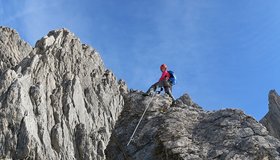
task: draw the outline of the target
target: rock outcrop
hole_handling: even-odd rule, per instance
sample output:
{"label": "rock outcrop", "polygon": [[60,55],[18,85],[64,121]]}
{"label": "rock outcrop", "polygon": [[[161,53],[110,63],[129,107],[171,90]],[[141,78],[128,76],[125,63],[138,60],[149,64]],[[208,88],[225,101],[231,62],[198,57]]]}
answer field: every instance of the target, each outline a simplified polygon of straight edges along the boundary
{"label": "rock outcrop", "polygon": [[[171,102],[166,97],[156,96],[153,101],[151,97],[144,98],[138,91],[125,96],[125,106],[111,137],[111,140],[106,150],[107,158],[115,160],[130,159],[140,160],[145,159],[161,159],[165,160],[170,159],[224,159],[242,159],[246,160],[265,159],[280,159],[279,153],[280,151],[280,143],[278,139],[268,135],[267,129],[251,117],[244,114],[241,110],[233,109],[227,109],[210,112],[203,111],[201,107],[191,101],[188,95],[184,95],[176,101],[179,103],[174,107],[169,107]],[[151,101],[152,102],[131,143],[127,146],[130,137],[139,119],[145,108]]]}
{"label": "rock outcrop", "polygon": [[0,76],[3,72],[3,71],[9,68],[13,68],[14,67],[20,62],[32,51],[32,47],[28,44],[22,40],[20,38],[18,34],[15,30],[5,27],[1,27],[0,25]]}
{"label": "rock outcrop", "polygon": [[126,92],[127,88],[123,81],[118,81],[112,72],[106,69],[99,55],[93,48],[81,43],[79,39],[72,33],[65,29],[52,31],[46,36],[37,42],[34,49],[18,38],[18,34],[13,30],[6,28],[1,28],[0,37],[1,72],[0,83],[0,159],[68,159],[105,159],[104,151],[106,147],[117,118],[122,110],[124,103],[121,92]]}
{"label": "rock outcrop", "polygon": [[265,117],[260,120],[260,124],[261,123],[266,127],[269,132],[269,134],[279,139],[280,139],[280,98],[276,91],[275,90],[271,90],[269,93],[268,99],[269,101],[269,111],[265,116]]}
{"label": "rock outcrop", "polygon": [[[279,160],[280,143],[277,138],[278,130],[273,130],[278,123],[273,123],[271,117],[278,115],[279,98],[276,92],[271,93],[270,104],[270,112],[263,121],[272,136],[268,135],[266,128],[251,117],[244,114],[241,110],[227,109],[216,111],[205,111],[199,106],[186,94],[178,99],[176,104],[171,107],[171,99],[166,95],[157,95],[153,97],[143,97],[140,91],[128,90],[124,81],[118,80],[110,70],[106,69],[99,54],[91,47],[81,43],[77,37],[66,29],[52,31],[36,43],[34,48],[24,42],[14,30],[0,26],[0,159],[55,159],[69,160],[114,159],[118,160],[125,159],[217,159],[266,159]],[[144,110],[150,103],[150,105],[131,143],[127,144]]]}

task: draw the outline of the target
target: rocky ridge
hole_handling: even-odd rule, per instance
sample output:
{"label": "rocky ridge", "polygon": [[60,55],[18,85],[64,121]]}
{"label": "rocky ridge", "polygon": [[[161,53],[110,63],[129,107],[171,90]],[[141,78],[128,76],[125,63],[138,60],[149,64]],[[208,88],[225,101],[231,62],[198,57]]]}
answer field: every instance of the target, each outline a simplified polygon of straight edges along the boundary
{"label": "rocky ridge", "polygon": [[0,52],[0,57],[14,58],[11,60],[2,59],[1,63],[0,90],[0,159],[6,158],[21,159],[55,159],[105,159],[104,151],[109,141],[110,135],[116,121],[122,109],[123,103],[123,98],[120,92],[126,92],[127,88],[123,81],[118,81],[111,71],[106,69],[99,55],[93,48],[81,43],[79,39],[72,33],[65,29],[56,30],[51,32],[36,43],[36,47],[32,48],[23,41],[18,39],[18,34],[13,30],[1,26],[0,38],[0,42],[3,42]]}
{"label": "rocky ridge", "polygon": [[[202,159],[224,159],[228,160],[235,159],[253,160],[260,159],[280,159],[279,153],[280,151],[280,144],[279,140],[269,135],[265,127],[260,124],[253,118],[244,114],[241,110],[233,109],[227,109],[210,112],[205,111],[191,100],[189,96],[186,94],[179,98],[176,107],[169,107],[171,102],[167,97],[157,96],[152,100],[152,97],[143,98],[140,92],[134,92],[125,96],[125,104],[124,109],[111,136],[111,140],[106,150],[107,158],[116,160],[125,159],[131,159],[135,160],[146,159],[183,159],[187,160]],[[145,107],[151,100],[152,102],[145,117],[139,127],[131,144],[127,147],[127,143]],[[162,113],[162,107],[167,109]]]}
{"label": "rocky ridge", "polygon": [[5,27],[0,27],[0,52],[1,50],[0,59],[0,76],[3,72],[3,71],[9,68],[13,68],[14,67],[20,62],[31,52],[32,48],[31,46],[22,40],[20,39],[19,35],[15,30]]}
{"label": "rocky ridge", "polygon": [[[97,51],[89,46],[81,43],[75,35],[66,29],[62,29],[51,31],[46,36],[39,40],[33,48],[21,39],[16,31],[5,27],[0,27],[0,155],[0,159],[77,159],[81,160],[89,159],[194,159],[280,159],[280,141],[274,137],[272,129],[276,124],[271,123],[274,119],[267,117],[263,124],[273,125],[268,132],[264,126],[251,117],[236,109],[227,109],[209,112],[204,110],[199,106],[186,94],[178,99],[176,106],[171,107],[171,99],[166,95],[157,95],[153,97],[143,97],[140,91],[128,90],[124,81],[118,80],[110,70],[106,69]],[[150,105],[130,145],[127,146],[128,141],[145,108],[149,103]],[[270,104],[271,112],[276,112],[280,102],[274,92]]]}

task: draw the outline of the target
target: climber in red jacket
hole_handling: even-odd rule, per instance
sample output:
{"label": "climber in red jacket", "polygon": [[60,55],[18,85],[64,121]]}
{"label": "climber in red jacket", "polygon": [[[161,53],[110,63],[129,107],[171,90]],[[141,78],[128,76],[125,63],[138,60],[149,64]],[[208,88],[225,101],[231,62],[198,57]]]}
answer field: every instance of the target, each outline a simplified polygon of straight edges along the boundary
{"label": "climber in red jacket", "polygon": [[160,67],[161,72],[162,70],[162,75],[159,80],[159,81],[152,85],[147,92],[142,95],[146,96],[151,95],[155,92],[158,87],[162,88],[160,89],[164,88],[165,92],[166,93],[171,97],[173,102],[175,102],[175,98],[173,96],[171,91],[172,85],[169,81],[170,75],[168,71],[167,70],[167,66],[166,64],[162,64]]}

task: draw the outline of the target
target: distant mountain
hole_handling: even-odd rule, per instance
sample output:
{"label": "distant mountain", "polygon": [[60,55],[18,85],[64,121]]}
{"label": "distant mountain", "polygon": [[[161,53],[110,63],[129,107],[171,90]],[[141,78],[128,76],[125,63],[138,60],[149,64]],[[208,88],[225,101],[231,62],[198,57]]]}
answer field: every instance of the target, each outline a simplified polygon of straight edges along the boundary
{"label": "distant mountain", "polygon": [[[280,159],[280,142],[277,135],[268,127],[269,133],[264,126],[253,118],[244,114],[241,110],[229,109],[207,112],[192,101],[190,97],[186,94],[176,100],[177,104],[171,107],[171,99],[165,95],[160,95],[144,97],[141,91],[129,90],[123,80],[118,80],[111,71],[107,69],[96,50],[87,45],[81,43],[75,35],[66,29],[61,29],[49,32],[48,35],[39,40],[33,48],[21,39],[15,30],[5,27],[0,27],[0,159],[60,159],[64,160],[75,159],[83,160],[96,159],[140,159],[235,159]],[[127,144],[146,106],[148,108],[130,144]],[[275,124],[268,117],[262,122],[277,128]],[[279,104],[273,103],[272,108]],[[279,112],[271,109],[270,112]]]}

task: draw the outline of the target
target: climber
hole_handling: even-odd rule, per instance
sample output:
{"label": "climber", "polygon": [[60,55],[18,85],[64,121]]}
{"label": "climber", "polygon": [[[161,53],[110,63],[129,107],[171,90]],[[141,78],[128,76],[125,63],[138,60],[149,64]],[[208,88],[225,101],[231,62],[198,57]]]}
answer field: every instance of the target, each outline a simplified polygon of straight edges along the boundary
{"label": "climber", "polygon": [[161,72],[162,70],[162,75],[159,80],[159,81],[154,84],[149,88],[147,92],[142,95],[146,96],[151,95],[155,92],[157,88],[161,88],[161,91],[163,87],[165,91],[165,93],[167,93],[172,99],[172,104],[176,103],[175,102],[175,99],[172,94],[171,89],[172,91],[172,84],[174,84],[174,82],[171,82],[171,76],[169,72],[171,71],[167,71],[167,66],[166,64],[162,64],[160,67]]}

